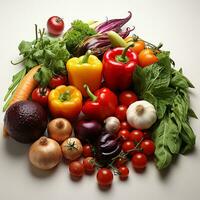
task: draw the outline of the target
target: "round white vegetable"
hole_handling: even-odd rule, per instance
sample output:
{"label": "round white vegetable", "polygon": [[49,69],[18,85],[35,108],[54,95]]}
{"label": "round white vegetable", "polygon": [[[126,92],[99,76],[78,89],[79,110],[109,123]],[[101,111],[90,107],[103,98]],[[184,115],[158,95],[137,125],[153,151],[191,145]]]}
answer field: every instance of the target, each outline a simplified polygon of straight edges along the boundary
{"label": "round white vegetable", "polygon": [[137,101],[133,103],[128,107],[126,115],[127,115],[127,120],[130,125],[134,128],[139,129],[147,129],[149,128],[156,122],[157,118],[156,111],[153,105],[150,103],[144,100],[140,100],[142,101]]}
{"label": "round white vegetable", "polygon": [[120,126],[120,122],[118,118],[112,116],[107,118],[104,120],[105,126],[105,128],[108,132],[113,133],[117,132],[119,130]]}

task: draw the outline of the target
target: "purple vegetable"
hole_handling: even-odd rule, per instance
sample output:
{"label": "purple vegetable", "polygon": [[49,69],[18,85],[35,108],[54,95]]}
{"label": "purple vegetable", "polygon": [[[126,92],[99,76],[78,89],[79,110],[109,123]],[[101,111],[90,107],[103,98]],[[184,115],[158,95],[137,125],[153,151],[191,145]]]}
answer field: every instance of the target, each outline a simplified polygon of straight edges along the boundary
{"label": "purple vegetable", "polygon": [[102,127],[100,123],[94,120],[90,121],[83,120],[79,121],[75,128],[75,136],[83,143],[89,143],[87,142],[93,143],[97,140],[102,131]]}
{"label": "purple vegetable", "polygon": [[132,13],[130,11],[128,12],[129,14],[126,18],[118,19],[114,19],[108,20],[102,23],[95,28],[96,32],[100,33],[104,33],[113,30],[111,31],[119,32],[122,26],[128,22],[131,18],[132,17]]}

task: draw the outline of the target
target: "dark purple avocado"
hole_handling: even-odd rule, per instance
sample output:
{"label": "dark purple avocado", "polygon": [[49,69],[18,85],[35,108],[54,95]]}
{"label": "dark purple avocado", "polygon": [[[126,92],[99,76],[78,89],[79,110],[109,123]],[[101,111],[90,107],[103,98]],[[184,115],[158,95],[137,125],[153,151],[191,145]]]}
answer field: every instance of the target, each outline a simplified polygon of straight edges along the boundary
{"label": "dark purple avocado", "polygon": [[48,121],[48,117],[46,112],[43,107],[39,104],[35,102],[27,100],[25,101],[20,101],[15,103],[8,108],[5,114],[4,121],[4,127],[5,129],[12,138],[19,142],[24,143],[32,143],[43,135],[46,129]]}

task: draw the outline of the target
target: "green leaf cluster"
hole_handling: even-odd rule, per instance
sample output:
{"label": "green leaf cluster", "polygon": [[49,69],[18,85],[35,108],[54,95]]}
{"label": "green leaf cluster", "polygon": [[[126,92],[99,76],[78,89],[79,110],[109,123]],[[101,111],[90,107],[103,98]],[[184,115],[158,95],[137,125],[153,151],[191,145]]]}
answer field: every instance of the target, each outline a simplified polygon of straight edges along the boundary
{"label": "green leaf cluster", "polygon": [[189,116],[197,118],[194,112],[190,107],[190,103],[189,99],[188,90],[189,87],[194,87],[190,81],[182,74],[182,70],[177,71],[176,69],[172,68],[171,63],[169,52],[162,52],[157,55],[159,60],[158,62],[145,68],[137,67],[136,71],[133,77],[134,88],[141,98],[146,100],[153,104],[157,112],[158,122],[152,127],[153,137],[156,148],[155,152],[156,162],[158,169],[162,169],[169,166],[174,156],[180,153],[185,153],[191,150],[195,143],[195,136],[193,131],[189,123]]}

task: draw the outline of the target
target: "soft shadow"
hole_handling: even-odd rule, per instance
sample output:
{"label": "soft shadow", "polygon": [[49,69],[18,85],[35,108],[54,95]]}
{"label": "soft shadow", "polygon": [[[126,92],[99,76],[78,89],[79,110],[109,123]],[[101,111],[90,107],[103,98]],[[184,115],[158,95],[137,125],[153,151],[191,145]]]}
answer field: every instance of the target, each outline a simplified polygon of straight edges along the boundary
{"label": "soft shadow", "polygon": [[105,193],[110,191],[111,187],[112,189],[112,184],[108,186],[103,186],[105,187],[98,185],[100,184],[97,184],[99,189],[101,192],[105,192]]}

